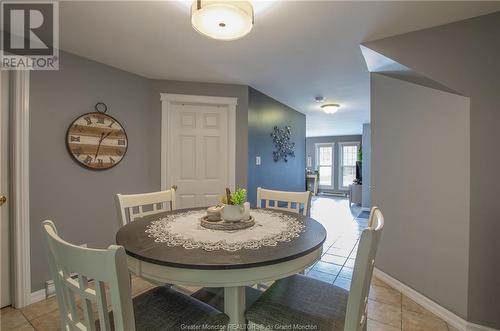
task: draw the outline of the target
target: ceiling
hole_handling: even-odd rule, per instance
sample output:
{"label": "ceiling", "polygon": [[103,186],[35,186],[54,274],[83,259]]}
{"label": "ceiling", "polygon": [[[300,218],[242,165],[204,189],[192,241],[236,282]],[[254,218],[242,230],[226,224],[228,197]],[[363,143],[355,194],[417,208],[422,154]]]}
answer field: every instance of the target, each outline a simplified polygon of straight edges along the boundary
{"label": "ceiling", "polygon": [[[369,122],[369,75],[359,46],[361,42],[417,30],[481,15],[500,10],[500,2],[459,1],[381,2],[295,1],[255,1],[255,26],[250,34],[237,41],[225,42],[208,39],[191,29],[189,14],[189,1],[112,1],[108,2],[80,1],[60,1],[60,44],[62,49],[100,62],[150,78],[189,81],[229,83],[249,85],[307,115],[307,136],[361,134],[362,123]],[[340,110],[333,115],[323,114],[313,100],[316,95],[322,95],[329,101],[341,104]]]}

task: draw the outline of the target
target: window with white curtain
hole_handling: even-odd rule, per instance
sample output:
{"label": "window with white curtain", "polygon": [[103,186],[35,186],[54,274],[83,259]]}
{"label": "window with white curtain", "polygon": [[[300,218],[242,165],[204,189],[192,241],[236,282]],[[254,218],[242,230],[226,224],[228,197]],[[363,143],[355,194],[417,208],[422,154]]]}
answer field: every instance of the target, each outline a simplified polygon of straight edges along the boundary
{"label": "window with white curtain", "polygon": [[340,157],[339,164],[340,170],[339,179],[339,187],[342,189],[348,189],[349,185],[353,183],[356,177],[356,167],[357,155],[359,147],[359,143],[340,143],[339,157]]}
{"label": "window with white curtain", "polygon": [[333,151],[334,151],[334,143],[322,143],[320,144],[316,144],[316,166],[319,172],[319,186],[325,188],[333,188],[333,177],[334,165],[333,161],[334,157]]}

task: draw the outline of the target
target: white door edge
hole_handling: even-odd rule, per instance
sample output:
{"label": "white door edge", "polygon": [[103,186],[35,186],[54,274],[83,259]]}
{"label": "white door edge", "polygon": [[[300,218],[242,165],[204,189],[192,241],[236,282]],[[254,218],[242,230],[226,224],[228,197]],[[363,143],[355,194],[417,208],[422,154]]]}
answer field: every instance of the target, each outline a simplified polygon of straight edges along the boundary
{"label": "white door edge", "polygon": [[29,196],[29,101],[30,71],[11,71],[11,114],[12,118],[11,127],[12,157],[11,188],[12,186],[10,211],[11,215],[13,234],[11,247],[13,251],[13,303],[14,307],[19,308],[23,307],[31,303],[30,233]]}
{"label": "white door edge", "polygon": [[172,103],[179,102],[215,105],[223,105],[228,107],[228,148],[229,188],[233,191],[235,190],[236,172],[236,115],[237,97],[224,97],[210,96],[192,95],[178,94],[160,93],[160,99],[162,103],[161,112],[162,112],[161,121],[161,189],[166,190],[170,188],[172,184],[169,177],[168,160],[167,161],[169,138],[169,113]]}
{"label": "white door edge", "polygon": [[10,84],[9,71],[0,71],[0,99],[1,103],[0,108],[0,195],[5,196],[8,200],[4,203],[0,203],[0,222],[1,246],[0,250],[1,254],[1,265],[0,270],[1,274],[0,278],[1,282],[0,288],[1,296],[1,303],[0,308],[11,305],[12,301],[12,270],[11,265],[12,260],[11,237],[10,230],[12,226],[9,215],[10,196],[9,163],[9,145],[10,141],[9,134],[9,86]]}

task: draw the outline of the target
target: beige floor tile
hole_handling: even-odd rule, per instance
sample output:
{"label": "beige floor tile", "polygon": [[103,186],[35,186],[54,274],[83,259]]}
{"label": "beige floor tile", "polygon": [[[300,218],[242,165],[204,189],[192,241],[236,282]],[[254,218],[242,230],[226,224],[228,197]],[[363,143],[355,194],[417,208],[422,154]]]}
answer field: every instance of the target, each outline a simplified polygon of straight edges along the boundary
{"label": "beige floor tile", "polygon": [[190,295],[201,289],[201,287],[181,286],[177,285],[176,285],[173,287],[176,291],[177,290],[180,292]]}
{"label": "beige floor tile", "polygon": [[30,320],[46,314],[55,310],[58,308],[58,304],[57,300],[55,296],[51,297],[51,298],[34,303],[27,306],[21,309],[22,312],[27,319]]}
{"label": "beige floor tile", "polygon": [[16,309],[11,306],[6,306],[8,307],[1,308],[0,311],[0,316],[2,316],[7,313],[11,312],[15,310]]}
{"label": "beige floor tile", "polygon": [[392,288],[384,287],[382,286],[372,285],[370,289],[369,298],[373,300],[385,303],[394,305],[401,306],[402,294],[398,291]]}
{"label": "beige floor tile", "polygon": [[458,331],[460,330],[456,328],[449,324],[447,324],[448,328],[449,331]]}
{"label": "beige floor tile", "polygon": [[399,327],[395,327],[385,324],[381,323],[371,319],[368,319],[367,324],[367,331],[399,331],[402,329]]}
{"label": "beige floor tile", "polygon": [[5,307],[0,309],[0,316],[2,316],[4,314],[12,311],[16,309],[11,306],[7,306]]}
{"label": "beige floor tile", "polygon": [[405,331],[448,331],[447,324],[442,320],[438,318],[415,313],[407,311],[403,311],[402,316],[402,330]]}
{"label": "beige floor tile", "polygon": [[0,319],[0,330],[4,331],[11,330],[22,325],[27,323],[28,321],[23,315],[20,310],[15,309],[11,307],[7,307],[2,309],[1,308]]}
{"label": "beige floor tile", "polygon": [[53,331],[60,330],[60,323],[59,314],[58,310],[51,312],[36,318],[30,321],[36,331]]}
{"label": "beige floor tile", "polygon": [[372,279],[372,285],[382,286],[383,287],[392,288],[391,286],[386,283],[375,276],[373,276]]}
{"label": "beige floor tile", "polygon": [[402,318],[401,311],[401,307],[380,302],[372,300],[369,300],[368,305],[368,318],[395,327],[401,327]]}
{"label": "beige floor tile", "polygon": [[156,286],[143,279],[139,277],[133,277],[132,280],[132,296],[134,297],[141,293],[142,293]]}
{"label": "beige floor tile", "polygon": [[12,329],[7,330],[9,331],[35,331],[35,330],[32,325],[28,322],[25,323]]}
{"label": "beige floor tile", "polygon": [[407,296],[403,295],[402,298],[402,307],[403,311],[408,311],[417,313],[433,317],[438,317],[422,306],[418,304],[413,300]]}

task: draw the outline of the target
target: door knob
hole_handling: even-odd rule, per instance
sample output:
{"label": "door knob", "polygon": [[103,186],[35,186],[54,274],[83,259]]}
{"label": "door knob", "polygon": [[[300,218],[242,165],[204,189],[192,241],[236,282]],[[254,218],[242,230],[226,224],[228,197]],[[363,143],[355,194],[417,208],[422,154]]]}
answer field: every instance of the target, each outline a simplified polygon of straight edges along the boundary
{"label": "door knob", "polygon": [[6,196],[2,196],[4,195],[0,196],[0,206],[4,204],[7,200]]}

